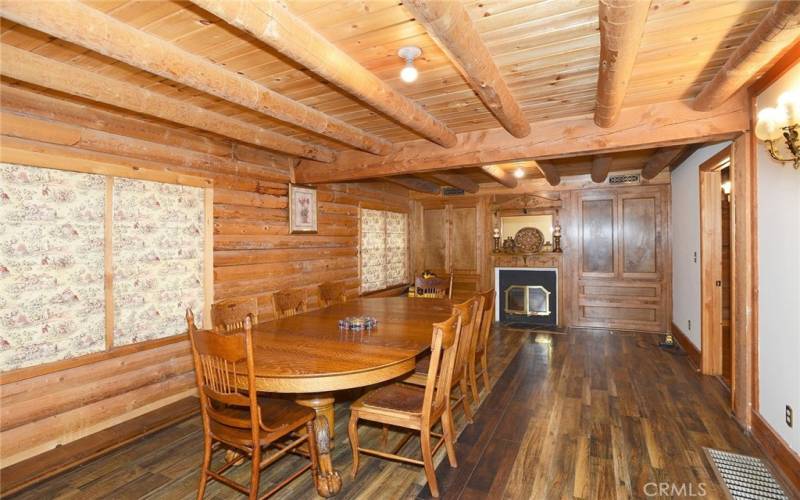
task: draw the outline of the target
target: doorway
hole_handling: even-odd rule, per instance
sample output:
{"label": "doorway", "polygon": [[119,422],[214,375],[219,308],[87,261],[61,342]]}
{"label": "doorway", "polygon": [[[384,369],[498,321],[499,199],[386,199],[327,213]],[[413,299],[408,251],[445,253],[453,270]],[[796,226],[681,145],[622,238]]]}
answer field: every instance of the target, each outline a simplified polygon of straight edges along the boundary
{"label": "doorway", "polygon": [[700,167],[701,279],[701,370],[704,374],[718,376],[730,390],[733,386],[733,357],[732,292],[731,225],[732,218],[731,203],[731,169],[732,147],[727,147],[705,162]]}

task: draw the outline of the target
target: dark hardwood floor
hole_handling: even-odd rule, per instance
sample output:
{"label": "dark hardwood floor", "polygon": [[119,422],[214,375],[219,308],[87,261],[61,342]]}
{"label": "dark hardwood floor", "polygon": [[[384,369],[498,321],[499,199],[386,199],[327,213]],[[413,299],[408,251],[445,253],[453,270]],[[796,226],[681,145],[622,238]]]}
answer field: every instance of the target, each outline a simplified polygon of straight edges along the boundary
{"label": "dark hardwood floor", "polygon": [[[499,330],[493,333],[491,354],[493,390],[484,396],[474,424],[465,428],[457,443],[458,468],[451,469],[440,450],[437,473],[443,498],[520,498],[543,499],[578,498],[646,498],[645,489],[649,483],[684,485],[684,491],[706,492],[708,498],[725,498],[704,458],[703,445],[758,456],[760,452],[728,414],[726,394],[716,380],[695,374],[684,356],[659,350],[658,336],[602,330],[575,330],[565,335],[537,335],[518,330]],[[194,498],[201,453],[201,424],[197,417],[141,440],[21,493],[17,498],[31,499],[52,498],[129,498],[175,499]],[[337,425],[333,460],[343,477],[343,489],[337,498],[430,498],[421,468],[363,456],[361,469],[355,481],[350,477],[350,450],[346,431],[347,401],[336,407]],[[316,498],[309,475],[304,475],[275,498]],[[261,475],[263,491],[299,463],[291,456]],[[216,483],[210,484],[205,498],[239,498],[238,494]],[[362,425],[361,440],[378,444],[380,429]],[[418,440],[412,439],[403,449],[408,456],[418,454]],[[247,464],[230,471],[241,480],[248,476]],[[402,434],[391,433],[390,441],[399,440]]]}

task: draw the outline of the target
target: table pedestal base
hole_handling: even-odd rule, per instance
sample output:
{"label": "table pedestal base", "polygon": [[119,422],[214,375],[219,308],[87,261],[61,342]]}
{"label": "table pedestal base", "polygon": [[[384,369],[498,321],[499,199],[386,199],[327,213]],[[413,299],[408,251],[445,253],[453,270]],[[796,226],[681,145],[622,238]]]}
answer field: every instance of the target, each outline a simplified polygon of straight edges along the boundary
{"label": "table pedestal base", "polygon": [[333,468],[330,455],[330,451],[333,446],[334,406],[334,399],[331,393],[319,393],[296,399],[298,404],[313,408],[317,414],[317,419],[315,420],[316,438],[319,462],[319,469],[314,480],[317,491],[322,497],[330,497],[336,495],[341,489],[341,478],[338,472]]}

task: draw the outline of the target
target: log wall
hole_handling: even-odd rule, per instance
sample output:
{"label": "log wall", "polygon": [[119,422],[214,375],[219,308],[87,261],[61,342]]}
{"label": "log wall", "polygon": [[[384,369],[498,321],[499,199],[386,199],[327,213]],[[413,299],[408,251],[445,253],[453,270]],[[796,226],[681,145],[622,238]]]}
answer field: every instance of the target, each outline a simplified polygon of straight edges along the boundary
{"label": "log wall", "polygon": [[[143,168],[204,176],[214,179],[214,290],[216,299],[249,296],[257,297],[260,317],[272,316],[271,293],[289,287],[301,287],[310,295],[309,307],[317,307],[316,286],[323,281],[343,281],[350,296],[358,294],[358,206],[408,211],[408,192],[403,188],[382,183],[368,183],[319,186],[319,233],[314,235],[288,235],[287,191],[294,161],[286,157],[194,131],[100,107],[81,100],[48,93],[5,80],[0,87],[2,99],[1,144],[73,158],[115,162]],[[195,392],[190,353],[186,339],[172,339],[118,352],[79,366],[64,365],[64,369],[49,373],[34,369],[0,376],[0,467],[4,467],[164,405]]]}

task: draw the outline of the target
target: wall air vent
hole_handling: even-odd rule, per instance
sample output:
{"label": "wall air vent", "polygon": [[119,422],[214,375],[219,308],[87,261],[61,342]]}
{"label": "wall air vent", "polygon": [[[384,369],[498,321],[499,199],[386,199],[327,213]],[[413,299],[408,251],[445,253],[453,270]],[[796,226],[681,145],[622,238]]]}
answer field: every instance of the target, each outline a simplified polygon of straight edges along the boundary
{"label": "wall air vent", "polygon": [[451,187],[443,187],[442,190],[442,194],[445,196],[453,196],[464,195],[465,191],[462,189]]}
{"label": "wall air vent", "polygon": [[640,174],[625,174],[623,175],[613,175],[609,176],[608,181],[610,185],[619,185],[636,184],[640,184]]}

